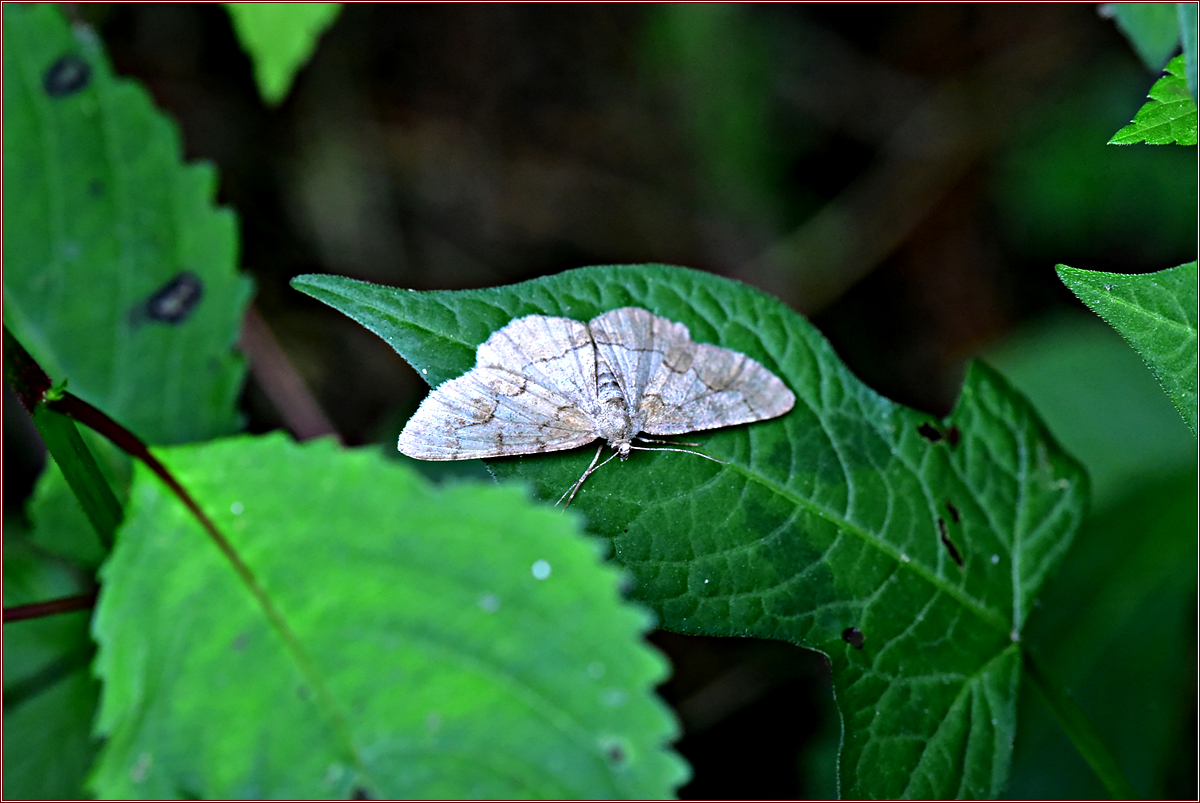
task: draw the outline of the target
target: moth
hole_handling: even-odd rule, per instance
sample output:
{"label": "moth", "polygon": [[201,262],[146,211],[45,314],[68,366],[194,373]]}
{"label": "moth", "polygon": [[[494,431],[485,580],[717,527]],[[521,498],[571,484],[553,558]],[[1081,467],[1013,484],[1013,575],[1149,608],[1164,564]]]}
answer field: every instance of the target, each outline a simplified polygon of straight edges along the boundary
{"label": "moth", "polygon": [[[510,321],[478,347],[475,366],[464,375],[441,384],[425,399],[399,435],[398,448],[404,455],[423,460],[454,460],[552,452],[575,448],[603,438],[589,467],[564,497],[568,505],[586,478],[614,457],[626,460],[633,450],[651,448],[632,445],[640,434],[673,435],[771,419],[789,412],[796,397],[777,376],[753,359],[737,351],[693,341],[687,326],[633,306],[608,311],[586,323],[560,317],[530,315]],[[597,466],[606,441],[615,453]]]}

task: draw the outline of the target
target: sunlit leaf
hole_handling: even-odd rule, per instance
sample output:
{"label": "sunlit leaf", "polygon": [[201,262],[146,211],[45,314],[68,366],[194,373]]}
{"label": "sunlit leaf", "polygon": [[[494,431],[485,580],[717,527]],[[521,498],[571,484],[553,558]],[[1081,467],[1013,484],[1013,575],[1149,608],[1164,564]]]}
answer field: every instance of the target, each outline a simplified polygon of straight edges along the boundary
{"label": "sunlit leaf", "polygon": [[276,105],[286,96],[298,71],[308,61],[321,35],[336,19],[341,9],[341,3],[234,3],[223,3],[229,13],[239,40],[253,62],[255,78],[263,98],[271,105]]}
{"label": "sunlit leaf", "polygon": [[178,499],[140,465],[133,486],[131,510],[112,557],[102,570],[103,588],[93,630],[101,646],[95,667],[105,686],[97,729],[108,738],[91,782],[96,793],[111,798],[616,798],[662,798],[686,779],[686,767],[664,747],[676,725],[651,690],[666,675],[666,663],[640,640],[650,616],[619,599],[617,572],[601,562],[597,543],[579,537],[575,518],[530,502],[522,488],[466,483],[435,489],[408,467],[385,461],[374,449],[346,453],[327,441],[298,446],[278,434],[161,450],[160,456],[230,543],[223,553]]}
{"label": "sunlit leaf", "polygon": [[1197,106],[1186,82],[1184,56],[1180,55],[1167,64],[1166,70],[1169,74],[1155,82],[1149,93],[1150,100],[1137,113],[1131,123],[1114,134],[1109,144],[1125,145],[1134,143],[1197,145]]}

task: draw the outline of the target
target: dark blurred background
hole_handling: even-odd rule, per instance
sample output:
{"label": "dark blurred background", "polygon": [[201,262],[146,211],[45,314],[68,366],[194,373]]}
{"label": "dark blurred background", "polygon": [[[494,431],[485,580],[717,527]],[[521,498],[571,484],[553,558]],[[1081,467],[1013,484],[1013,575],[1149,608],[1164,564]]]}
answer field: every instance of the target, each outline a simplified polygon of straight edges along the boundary
{"label": "dark blurred background", "polygon": [[[737,5],[346,5],[279,109],[264,107],[225,11],[219,5],[79,4],[71,11],[99,28],[118,73],[140,80],[181,128],[186,158],[212,161],[220,173],[220,199],[241,218],[243,268],[257,280],[257,310],[347,444],[391,443],[427,388],[389,346],[350,320],[287,287],[299,273],[326,272],[417,290],[501,285],[586,265],[661,262],[708,270],[762,288],[809,316],[860,378],[892,399],[940,415],[952,408],[967,359],[1035,319],[1078,305],[1053,274],[1054,263],[1135,274],[1191,261],[1196,253],[1196,149],[1104,144],[1141,106],[1154,79],[1110,20],[1093,4]],[[686,727],[681,747],[697,773],[683,796],[757,798],[831,796],[839,731],[823,657],[784,644],[658,634],[653,639],[670,654],[677,675],[662,689]],[[252,375],[243,398],[252,431],[283,427],[279,405]]]}

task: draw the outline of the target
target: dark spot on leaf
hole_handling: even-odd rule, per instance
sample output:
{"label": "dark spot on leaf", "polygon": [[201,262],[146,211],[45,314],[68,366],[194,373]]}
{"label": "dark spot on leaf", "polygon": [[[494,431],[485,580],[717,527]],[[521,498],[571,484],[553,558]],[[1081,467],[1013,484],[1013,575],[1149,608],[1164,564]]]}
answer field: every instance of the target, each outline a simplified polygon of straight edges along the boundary
{"label": "dark spot on leaf", "polygon": [[960,513],[956,507],[948,499],[944,504],[949,512],[954,523],[959,523],[961,519]]}
{"label": "dark spot on leaf", "polygon": [[926,422],[918,427],[918,433],[923,437],[933,443],[939,442],[943,436],[941,432],[934,426]]}
{"label": "dark spot on leaf", "polygon": [[947,438],[948,442],[951,447],[956,447],[961,439],[961,432],[957,425],[951,425],[947,431]]}
{"label": "dark spot on leaf", "polygon": [[245,633],[241,633],[234,638],[231,646],[235,652],[240,652],[245,650],[247,643],[247,637]]}
{"label": "dark spot on leaf", "polygon": [[105,191],[105,186],[103,182],[98,179],[92,179],[88,185],[88,192],[90,196],[94,198],[102,196]]}
{"label": "dark spot on leaf", "polygon": [[158,291],[146,302],[145,313],[152,320],[177,325],[185,321],[191,314],[200,301],[203,293],[203,286],[200,278],[190,271],[184,271],[179,274]]}
{"label": "dark spot on leaf", "polygon": [[606,757],[611,764],[616,765],[622,764],[625,760],[625,752],[619,744],[614,743],[607,746],[605,751]]}
{"label": "dark spot on leaf", "polygon": [[362,787],[355,787],[351,794],[351,800],[372,800],[376,799],[370,794],[370,792]]}
{"label": "dark spot on leaf", "polygon": [[963,560],[957,548],[949,538],[944,520],[938,517],[937,522],[940,533],[940,540],[947,549],[952,559],[960,567],[964,566]]}
{"label": "dark spot on leaf", "polygon": [[856,649],[862,649],[863,645],[865,641],[865,637],[863,633],[855,627],[851,627],[845,629],[842,633],[842,639]]}
{"label": "dark spot on leaf", "polygon": [[74,93],[85,87],[89,81],[91,69],[88,63],[78,56],[73,54],[68,54],[57,59],[46,71],[43,77],[43,88],[50,97],[60,98]]}

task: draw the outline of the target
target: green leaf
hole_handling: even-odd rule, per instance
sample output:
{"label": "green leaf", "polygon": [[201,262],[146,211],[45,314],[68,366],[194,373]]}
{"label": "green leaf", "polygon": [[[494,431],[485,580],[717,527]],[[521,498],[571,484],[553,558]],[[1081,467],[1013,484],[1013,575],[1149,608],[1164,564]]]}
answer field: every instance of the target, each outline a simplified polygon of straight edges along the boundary
{"label": "green leaf", "polygon": [[41,405],[35,409],[33,418],[50,454],[73,492],[90,524],[104,545],[111,546],[123,513],[121,505],[91,452],[85,444],[74,421]]}
{"label": "green leaf", "polygon": [[675,722],[651,690],[666,674],[665,662],[639,639],[650,623],[647,613],[619,601],[616,572],[600,560],[597,543],[579,537],[574,518],[530,503],[522,489],[466,483],[434,489],[408,467],[383,460],[376,450],[342,451],[328,440],[299,446],[278,434],[161,450],[157,453],[233,547],[219,551],[183,505],[139,464],[129,516],[106,567],[93,631],[101,646],[95,667],[105,686],[96,729],[108,738],[91,783],[101,797],[196,798],[662,798],[686,779],[686,767],[662,745],[675,735]]}
{"label": "green leaf", "polygon": [[[665,628],[685,633],[776,638],[821,651],[829,657],[844,732],[839,785],[844,797],[995,797],[1003,791],[1008,771],[1021,666],[1019,641],[1034,595],[1065,552],[1086,503],[1086,481],[1080,468],[1056,446],[1025,401],[980,363],[971,367],[957,407],[942,422],[879,397],[855,378],[808,322],[776,300],[736,282],[685,269],[646,265],[580,269],[508,287],[458,292],[411,292],[331,276],[297,276],[293,286],[345,312],[390,342],[434,386],[471,368],[477,344],[514,317],[537,313],[586,320],[608,309],[634,304],[688,325],[694,339],[742,351],[777,373],[798,396],[794,411],[776,420],[687,436],[723,464],[671,452],[641,452],[590,477],[575,500],[592,532],[611,541],[614,557],[634,575],[633,596],[655,607]],[[490,461],[496,475],[526,480],[542,499],[555,499],[581,474],[593,451],[589,447],[562,453]],[[859,650],[842,636],[853,627],[865,638]]]}
{"label": "green leaf", "polygon": [[[3,629],[4,682],[3,753],[3,795],[5,799],[84,799],[83,780],[100,746],[89,734],[99,695],[99,685],[91,676],[88,665],[94,649],[88,633],[89,615],[77,612],[6,623]],[[64,564],[49,560],[22,537],[14,534],[17,528],[4,527],[4,607],[40,602],[75,595],[87,590],[79,576]]]}
{"label": "green leaf", "polygon": [[[1061,571],[1046,584],[1038,610],[1031,617],[1026,639],[1037,647],[1047,668],[1066,685],[1120,759],[1139,799],[1186,799],[1195,795],[1195,741],[1189,750],[1186,733],[1194,727],[1196,635],[1196,466],[1159,481],[1128,483],[1124,499],[1087,519]],[[1022,727],[1015,746],[1013,783],[1006,795],[1012,799],[1093,799],[1106,793],[1047,716],[1037,695],[1022,698]],[[1173,759],[1192,766],[1181,780],[1191,786],[1169,787]]]}
{"label": "green leaf", "polygon": [[1161,71],[1168,58],[1178,45],[1180,37],[1180,31],[1176,4],[1164,2],[1143,3],[1111,3],[1117,26],[1130,42],[1147,68],[1155,72]]}
{"label": "green leaf", "polygon": [[1184,76],[1185,67],[1183,55],[1172,60],[1165,69],[1170,74],[1158,80],[1152,87],[1149,93],[1150,100],[1137,113],[1131,123],[1114,134],[1109,144],[1126,145],[1135,143],[1197,145],[1197,107]]}
{"label": "green leaf", "polygon": [[1142,360],[1113,328],[1082,306],[1035,320],[991,347],[983,354],[989,365],[995,366],[1013,386],[1028,398],[1059,443],[1088,470],[1092,510],[1103,510],[1122,500],[1131,486],[1196,466],[1196,444],[1182,418]]}
{"label": "green leaf", "polygon": [[1195,435],[1197,430],[1197,262],[1190,263],[1151,274],[1132,275],[1080,270],[1063,265],[1057,266],[1058,276],[1084,303],[1117,330],[1143,359]]}
{"label": "green leaf", "polygon": [[[91,569],[97,568],[109,551],[90,524],[78,498],[68,485],[56,462],[48,462],[34,489],[33,496],[27,504],[26,511],[33,527],[29,534],[30,541],[47,552],[66,559],[77,565]],[[85,427],[78,432],[99,464],[100,470],[111,489],[120,489],[124,496],[128,491],[132,466],[127,457],[108,441]],[[125,500],[123,495],[121,501],[122,509]]]}
{"label": "green leaf", "polygon": [[1197,4],[1193,2],[1181,2],[1176,4],[1177,8],[1185,61],[1186,79],[1193,101],[1197,101]]}
{"label": "green leaf", "polygon": [[52,4],[4,5],[4,321],[55,382],[67,377],[72,392],[102,409],[146,440],[162,443],[208,438],[237,429],[236,401],[245,368],[232,351],[251,284],[236,273],[237,236],[233,214],[214,207],[215,173],[210,167],[181,164],[179,135],[138,84],[114,78],[96,35],[83,26],[73,31]]}
{"label": "green leaf", "polygon": [[[988,360],[1025,393],[1061,443],[1087,467],[1093,485],[1092,508],[1062,567],[1040,593],[1023,638],[1040,656],[1047,671],[1070,691],[1119,761],[1138,797],[1145,799],[1187,799],[1195,787],[1195,743],[1186,741],[1188,697],[1196,694],[1188,657],[1195,655],[1195,501],[1196,441],[1141,359],[1111,327],[1081,307],[1033,323],[988,352]],[[1093,799],[1110,796],[1031,683],[1025,683],[1020,696],[1012,781],[1004,796],[1009,799]]]}
{"label": "green leaf", "polygon": [[314,50],[318,39],[335,20],[341,9],[341,3],[228,3],[223,4],[230,15],[234,29],[242,46],[253,62],[255,78],[261,95],[268,104],[277,105],[287,94],[299,69],[307,62]]}

